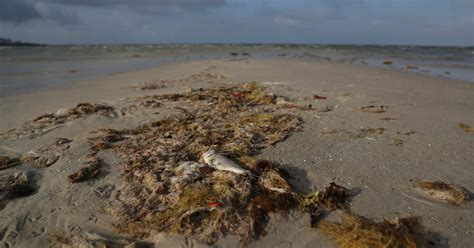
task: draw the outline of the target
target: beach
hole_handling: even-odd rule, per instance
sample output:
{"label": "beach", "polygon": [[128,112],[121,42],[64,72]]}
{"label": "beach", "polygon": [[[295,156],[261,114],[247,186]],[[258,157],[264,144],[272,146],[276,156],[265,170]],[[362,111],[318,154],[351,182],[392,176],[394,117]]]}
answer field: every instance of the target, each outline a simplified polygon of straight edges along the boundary
{"label": "beach", "polygon": [[[255,82],[268,92],[276,96],[285,96],[285,104],[273,103],[269,105],[283,106],[275,113],[292,115],[301,119],[301,125],[286,137],[259,151],[254,158],[274,161],[289,174],[289,182],[294,191],[303,195],[320,190],[332,182],[349,189],[349,198],[346,203],[351,213],[381,221],[384,217],[409,216],[419,217],[421,225],[431,233],[425,239],[432,247],[468,247],[473,243],[474,221],[472,202],[456,206],[413,191],[413,183],[419,180],[441,181],[462,186],[469,191],[474,191],[474,132],[469,131],[474,125],[474,84],[471,82],[348,63],[336,63],[321,59],[293,58],[252,58],[247,57],[169,63],[146,69],[120,72],[36,91],[0,97],[0,156],[19,157],[38,148],[47,146],[59,154],[53,164],[40,167],[25,163],[0,171],[3,175],[21,171],[29,173],[34,190],[32,194],[8,199],[0,213],[0,238],[2,246],[13,247],[49,246],[53,236],[59,233],[79,242],[109,240],[125,243],[140,240],[152,243],[157,247],[207,247],[205,243],[185,235],[160,232],[141,239],[116,231],[117,219],[107,211],[111,200],[124,184],[124,172],[121,158],[112,150],[100,150],[97,154],[105,163],[97,176],[79,183],[71,183],[67,177],[82,167],[90,150],[90,136],[102,128],[118,130],[136,128],[181,112],[176,108],[189,106],[162,100],[136,103],[135,99],[147,96],[186,92],[192,93],[223,86],[239,86],[246,82]],[[265,228],[266,234],[248,243],[247,247],[337,247],[327,236],[310,227],[310,214],[295,209],[281,214],[272,212]],[[59,124],[37,126],[34,118],[49,113],[62,113],[80,103],[94,103],[114,107],[118,113],[76,115]],[[238,247],[241,239],[235,235],[226,235],[215,242],[216,247]],[[59,137],[71,140],[66,146],[51,147]],[[329,219],[338,215],[336,211],[327,215]]]}

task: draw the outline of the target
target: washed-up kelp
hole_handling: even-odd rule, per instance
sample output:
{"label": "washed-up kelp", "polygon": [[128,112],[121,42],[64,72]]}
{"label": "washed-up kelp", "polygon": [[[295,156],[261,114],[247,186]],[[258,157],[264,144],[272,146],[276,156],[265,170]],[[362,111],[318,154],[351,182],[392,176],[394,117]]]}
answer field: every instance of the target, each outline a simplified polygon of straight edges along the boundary
{"label": "washed-up kelp", "polygon": [[4,207],[9,200],[10,199],[27,195],[32,193],[34,190],[30,184],[30,180],[28,176],[25,172],[15,172],[17,173],[4,174],[0,174],[0,211]]}
{"label": "washed-up kelp", "polygon": [[458,123],[458,126],[466,132],[474,132],[474,127],[472,127],[466,124],[462,123]]}
{"label": "washed-up kelp", "polygon": [[55,163],[60,157],[61,154],[54,150],[49,147],[42,147],[28,152],[22,155],[20,158],[23,163],[32,165],[37,167],[42,168],[48,167]]}
{"label": "washed-up kelp", "polygon": [[349,195],[349,190],[332,182],[330,184],[320,191],[311,194],[304,197],[302,202],[302,206],[310,215],[310,221],[311,227],[316,228],[319,222],[324,216],[326,214],[334,210],[339,209],[347,209],[346,202]]}
{"label": "washed-up kelp", "polygon": [[[291,188],[284,173],[275,164],[268,162],[259,162],[248,158],[265,148],[285,139],[300,127],[301,121],[297,116],[277,113],[279,107],[275,103],[276,96],[266,93],[263,88],[254,83],[188,91],[182,94],[170,94],[147,97],[163,102],[179,102],[178,114],[133,129],[121,130],[100,130],[90,141],[93,148],[103,147],[112,148],[120,154],[124,161],[125,182],[112,201],[109,210],[122,220],[117,226],[118,231],[142,237],[158,232],[167,232],[185,234],[210,244],[226,234],[240,235],[244,244],[263,235],[269,212],[277,212],[299,206],[298,196]],[[106,142],[107,146],[95,145]]]}
{"label": "washed-up kelp", "polygon": [[418,222],[418,219],[413,217],[403,217],[387,218],[379,222],[349,213],[343,213],[341,217],[341,222],[321,221],[318,225],[318,231],[327,236],[336,244],[342,248],[363,248],[367,247],[382,248],[400,248],[398,247],[411,248],[422,247],[426,245],[426,241],[422,239],[422,229]]}
{"label": "washed-up kelp", "polygon": [[11,158],[7,156],[0,156],[0,171],[3,170],[14,167],[20,164],[21,164],[21,160],[17,158]]}
{"label": "washed-up kelp", "polygon": [[74,173],[68,176],[69,181],[72,183],[76,183],[84,181],[92,178],[96,176],[100,173],[100,168],[102,164],[102,159],[100,158],[95,154],[93,154],[88,157],[85,163],[85,166],[81,168],[77,171]]}
{"label": "washed-up kelp", "polygon": [[360,109],[362,112],[375,113],[384,113],[388,107],[389,106],[379,105],[368,105],[370,106],[365,106]]}
{"label": "washed-up kelp", "polygon": [[165,88],[177,83],[185,83],[194,82],[192,83],[201,82],[214,82],[218,80],[226,78],[224,75],[206,72],[200,72],[202,73],[194,74],[190,75],[190,76],[179,79],[161,79],[143,82],[132,87],[136,90],[153,90]]}
{"label": "washed-up kelp", "polygon": [[467,204],[470,200],[469,198],[470,192],[462,186],[453,184],[449,184],[441,181],[437,181],[419,180],[414,183],[414,189],[420,191],[425,194],[433,200],[446,202],[456,206],[463,205]]}
{"label": "washed-up kelp", "polygon": [[53,114],[48,114],[42,115],[30,121],[24,123],[18,127],[0,135],[0,137],[11,138],[9,139],[28,137],[33,138],[50,131],[70,121],[92,115],[101,115],[109,117],[116,117],[115,107],[100,104],[84,103],[79,103],[76,107],[67,109],[62,109]]}

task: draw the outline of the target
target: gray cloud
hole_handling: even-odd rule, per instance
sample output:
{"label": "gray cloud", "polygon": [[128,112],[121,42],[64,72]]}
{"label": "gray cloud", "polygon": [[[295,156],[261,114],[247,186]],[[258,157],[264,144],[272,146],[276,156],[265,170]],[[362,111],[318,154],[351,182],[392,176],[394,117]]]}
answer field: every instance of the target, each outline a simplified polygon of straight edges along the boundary
{"label": "gray cloud", "polygon": [[226,0],[136,0],[132,1],[126,0],[0,0],[0,21],[19,22],[29,21],[37,19],[42,20],[50,20],[60,22],[63,24],[74,23],[78,20],[74,13],[77,8],[102,8],[110,10],[118,10],[131,12],[135,12],[141,14],[172,14],[181,11],[204,11],[210,8],[222,6],[226,5]]}
{"label": "gray cloud", "polygon": [[0,21],[15,22],[27,21],[35,19],[41,18],[41,14],[36,10],[32,4],[22,0],[0,0]]}

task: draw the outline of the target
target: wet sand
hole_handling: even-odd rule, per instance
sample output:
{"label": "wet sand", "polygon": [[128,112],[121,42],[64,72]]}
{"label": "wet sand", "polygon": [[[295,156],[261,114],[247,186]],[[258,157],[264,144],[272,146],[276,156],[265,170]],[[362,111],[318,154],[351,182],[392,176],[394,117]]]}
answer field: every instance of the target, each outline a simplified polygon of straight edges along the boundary
{"label": "wet sand", "polygon": [[[463,123],[474,126],[474,83],[411,74],[380,68],[370,68],[356,65],[286,59],[229,61],[216,60],[168,64],[158,68],[116,74],[93,80],[74,83],[68,87],[28,94],[0,98],[0,134],[40,115],[76,106],[79,102],[89,102],[120,106],[125,99],[138,96],[184,91],[189,88],[208,88],[224,83],[256,81],[265,84],[270,92],[288,96],[301,106],[312,105],[312,108],[333,110],[328,112],[318,111],[290,110],[304,121],[303,130],[292,135],[285,141],[265,150],[259,157],[276,161],[286,167],[293,178],[291,182],[297,191],[308,193],[320,189],[332,181],[351,190],[350,208],[353,213],[372,218],[405,215],[419,216],[424,227],[438,234],[432,241],[438,247],[468,247],[473,243],[474,221],[472,202],[465,206],[455,206],[430,200],[413,193],[410,189],[413,179],[438,180],[461,185],[474,192],[474,133],[467,133],[457,125]],[[118,157],[111,153],[101,154],[106,165],[99,177],[79,184],[69,184],[67,176],[81,167],[88,150],[87,135],[100,128],[130,128],[170,114],[174,109],[158,108],[152,111],[132,111],[120,118],[93,116],[78,119],[36,137],[14,139],[0,138],[0,155],[18,156],[41,146],[52,144],[58,136],[72,139],[70,146],[51,167],[39,169],[23,164],[0,172],[29,171],[34,178],[37,190],[34,194],[11,200],[0,212],[0,237],[2,244],[16,247],[47,246],[52,233],[61,232],[93,239],[99,237],[118,238],[112,227],[115,220],[103,210],[108,200],[94,192],[101,186],[112,185],[111,194],[122,185],[122,171]],[[329,247],[330,243],[327,238],[310,228],[308,215],[296,211],[285,217],[274,215],[267,227],[268,235],[252,243],[248,247]],[[160,234],[150,239],[160,247],[194,246],[199,247],[206,245],[183,237]],[[229,236],[218,241],[216,245],[220,247],[239,247],[239,237]],[[155,90],[137,90],[132,87],[146,82],[157,82],[166,86]],[[361,111],[362,106],[388,106],[383,113],[370,113]],[[375,135],[358,135],[366,128],[384,128],[383,133]],[[314,100],[314,94],[328,98]]]}

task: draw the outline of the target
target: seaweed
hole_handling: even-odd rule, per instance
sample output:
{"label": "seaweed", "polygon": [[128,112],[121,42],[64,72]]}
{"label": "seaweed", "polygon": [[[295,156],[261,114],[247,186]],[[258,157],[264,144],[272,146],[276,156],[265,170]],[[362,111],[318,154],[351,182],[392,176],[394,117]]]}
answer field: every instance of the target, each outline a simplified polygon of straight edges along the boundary
{"label": "seaweed", "polygon": [[462,123],[458,123],[458,126],[466,132],[474,132],[474,127],[472,127],[469,125]]}
{"label": "seaweed", "polygon": [[459,185],[451,184],[440,181],[416,180],[413,187],[420,190],[434,200],[446,202],[456,206],[464,205],[470,202],[470,192],[466,189]]}
{"label": "seaweed", "polygon": [[356,134],[352,134],[353,137],[356,138],[364,138],[370,136],[378,136],[383,134],[386,130],[385,128],[363,128],[359,130],[358,131]]}
{"label": "seaweed", "polygon": [[32,165],[37,167],[42,168],[48,167],[54,164],[59,159],[60,155],[55,151],[48,147],[42,147],[28,152],[22,155],[20,158],[23,163]]}
{"label": "seaweed", "polygon": [[364,217],[349,213],[343,213],[341,217],[341,222],[321,221],[318,226],[317,231],[327,236],[336,244],[341,248],[366,247],[400,247],[413,248],[421,246],[426,243],[423,238],[423,232],[421,227],[417,218],[413,217],[402,217],[386,218],[382,221],[378,222]]}
{"label": "seaweed", "polygon": [[[299,206],[300,197],[292,188],[285,175],[274,162],[256,160],[252,157],[265,148],[283,140],[299,129],[302,122],[297,116],[275,112],[282,105],[276,104],[277,96],[265,92],[263,87],[253,81],[235,86],[225,86],[205,89],[191,90],[178,94],[169,94],[141,97],[139,101],[154,100],[161,102],[180,102],[177,114],[130,129],[97,132],[90,140],[93,148],[100,142],[110,143],[109,148],[119,153],[123,160],[124,184],[117,192],[117,197],[110,202],[109,212],[121,220],[117,225],[117,230],[138,237],[145,237],[154,232],[167,232],[183,234],[211,244],[226,234],[240,235],[242,244],[246,244],[264,234],[265,226],[271,212],[283,212]],[[210,149],[214,149],[227,158],[219,160],[228,163],[237,163],[232,166],[238,169],[228,171],[222,166],[208,160],[209,164],[203,164],[206,160],[202,155]],[[235,171],[247,171],[240,174]]]}
{"label": "seaweed", "polygon": [[310,224],[312,228],[316,228],[319,222],[327,213],[337,209],[347,209],[346,202],[349,195],[349,190],[344,187],[338,185],[332,182],[319,192],[315,192],[304,197],[301,202],[302,209],[310,214]]}
{"label": "seaweed", "polygon": [[96,154],[89,155],[85,163],[87,165],[83,167],[79,169],[79,170],[68,176],[69,181],[72,183],[76,183],[84,181],[92,178],[96,176],[100,173],[100,168],[102,165],[102,159],[97,156]]}
{"label": "seaweed", "polygon": [[380,105],[368,105],[370,106],[365,106],[360,109],[362,112],[373,113],[385,113],[388,106]]}
{"label": "seaweed", "polygon": [[21,164],[21,160],[17,158],[11,158],[7,156],[0,156],[0,171],[3,170],[17,166]]}
{"label": "seaweed", "polygon": [[0,210],[3,209],[10,199],[30,195],[35,190],[31,184],[31,181],[27,173],[23,172],[17,172],[13,173],[5,174],[0,174]]}
{"label": "seaweed", "polygon": [[114,107],[101,104],[89,103],[80,103],[72,108],[59,110],[55,113],[45,114],[35,118],[35,119],[23,123],[18,127],[0,134],[0,137],[4,137],[12,139],[15,138],[22,138],[27,137],[34,138],[52,130],[64,124],[73,120],[93,115],[101,115],[112,118],[112,117],[116,117],[117,114]]}

